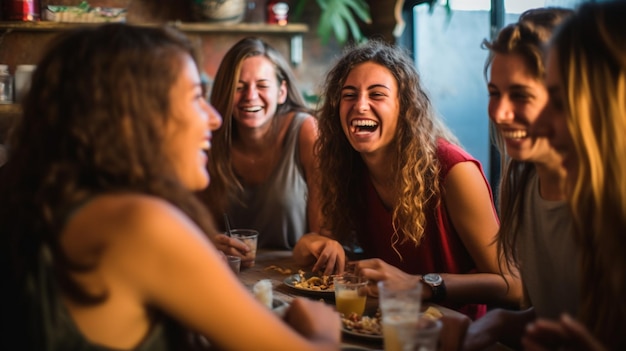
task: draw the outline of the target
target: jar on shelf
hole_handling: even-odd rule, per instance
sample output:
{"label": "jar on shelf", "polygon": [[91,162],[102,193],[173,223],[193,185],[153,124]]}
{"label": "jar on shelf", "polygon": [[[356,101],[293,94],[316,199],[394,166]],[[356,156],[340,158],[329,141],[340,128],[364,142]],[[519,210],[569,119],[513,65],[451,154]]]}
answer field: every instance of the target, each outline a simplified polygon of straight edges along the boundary
{"label": "jar on shelf", "polygon": [[15,72],[14,78],[15,94],[15,102],[22,102],[25,95],[30,87],[31,78],[34,71],[36,67],[35,65],[29,65],[23,64],[17,66]]}
{"label": "jar on shelf", "polygon": [[4,20],[11,21],[39,21],[41,18],[41,5],[40,0],[2,0],[2,16]]}
{"label": "jar on shelf", "polygon": [[0,64],[0,104],[11,104],[14,102],[13,97],[13,78],[8,69],[8,65],[4,64]]}
{"label": "jar on shelf", "polygon": [[289,6],[286,2],[280,1],[270,0],[267,6],[268,12],[267,19],[267,23],[272,24],[287,25]]}

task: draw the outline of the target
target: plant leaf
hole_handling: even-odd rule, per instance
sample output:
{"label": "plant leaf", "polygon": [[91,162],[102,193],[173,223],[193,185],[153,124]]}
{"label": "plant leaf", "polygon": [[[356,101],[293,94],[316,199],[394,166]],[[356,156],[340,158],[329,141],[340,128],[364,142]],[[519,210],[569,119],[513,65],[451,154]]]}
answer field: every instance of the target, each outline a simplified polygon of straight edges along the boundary
{"label": "plant leaf", "polygon": [[347,23],[348,27],[350,28],[350,32],[352,36],[355,40],[357,42],[361,42],[363,36],[361,32],[360,28],[354,17],[351,13],[341,12],[340,14],[343,18],[345,22],[343,23]]}
{"label": "plant leaf", "polygon": [[[346,6],[350,8],[361,20],[368,24],[370,24],[372,20],[371,19],[370,11],[368,3],[364,0],[344,0]],[[360,28],[359,31],[360,33]]]}

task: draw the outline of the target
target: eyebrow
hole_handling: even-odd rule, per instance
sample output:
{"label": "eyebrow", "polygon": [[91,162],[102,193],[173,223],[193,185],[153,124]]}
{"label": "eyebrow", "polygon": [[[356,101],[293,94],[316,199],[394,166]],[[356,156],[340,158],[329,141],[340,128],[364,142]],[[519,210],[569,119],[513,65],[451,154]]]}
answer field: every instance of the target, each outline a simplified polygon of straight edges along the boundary
{"label": "eyebrow", "polygon": [[[508,90],[528,90],[532,89],[530,86],[521,84],[513,84],[515,85],[511,85]],[[488,84],[488,88],[491,88],[500,89],[496,84],[489,82]]]}
{"label": "eyebrow", "polygon": [[[270,79],[266,78],[261,78],[263,79],[258,79],[254,81],[256,82],[266,82],[271,81]],[[241,79],[237,81],[239,82],[237,83],[245,84],[245,81],[242,81]]]}
{"label": "eyebrow", "polygon": [[[369,86],[368,85],[367,90],[369,90],[377,88],[383,88],[387,90],[391,91],[391,88],[383,84],[373,84]],[[354,86],[349,85],[342,87],[341,90],[356,90],[358,89]]]}

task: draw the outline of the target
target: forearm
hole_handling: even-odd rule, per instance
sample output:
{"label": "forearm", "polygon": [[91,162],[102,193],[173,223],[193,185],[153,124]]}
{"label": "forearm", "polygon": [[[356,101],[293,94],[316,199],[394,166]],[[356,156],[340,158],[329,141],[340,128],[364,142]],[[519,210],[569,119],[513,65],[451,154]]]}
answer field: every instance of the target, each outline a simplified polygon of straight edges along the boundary
{"label": "forearm", "polygon": [[447,300],[459,303],[481,303],[501,306],[513,308],[519,308],[522,298],[521,286],[519,279],[506,276],[506,280],[501,275],[492,273],[462,274],[444,274],[442,276],[446,284],[447,296]]}

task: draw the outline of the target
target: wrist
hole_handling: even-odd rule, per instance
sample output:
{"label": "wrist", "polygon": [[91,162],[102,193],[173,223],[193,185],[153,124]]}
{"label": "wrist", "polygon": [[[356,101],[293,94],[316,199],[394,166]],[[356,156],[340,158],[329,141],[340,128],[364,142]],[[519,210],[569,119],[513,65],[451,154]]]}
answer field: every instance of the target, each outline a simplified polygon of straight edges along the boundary
{"label": "wrist", "polygon": [[421,280],[427,289],[430,289],[431,294],[429,300],[433,302],[440,302],[446,299],[447,295],[447,289],[443,278],[440,274],[434,273],[430,273],[422,276]]}

